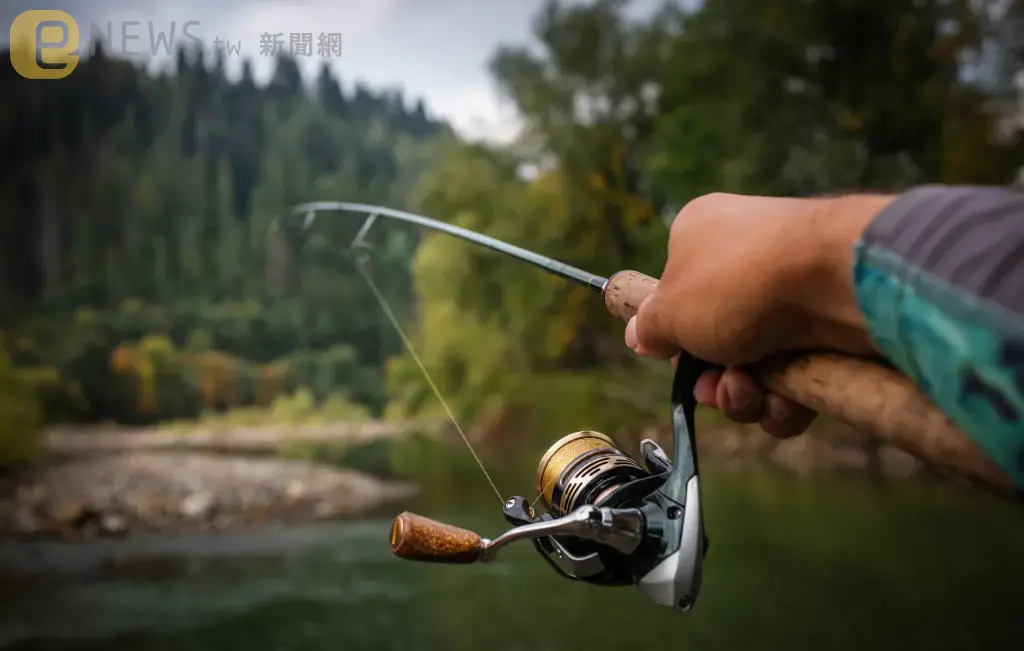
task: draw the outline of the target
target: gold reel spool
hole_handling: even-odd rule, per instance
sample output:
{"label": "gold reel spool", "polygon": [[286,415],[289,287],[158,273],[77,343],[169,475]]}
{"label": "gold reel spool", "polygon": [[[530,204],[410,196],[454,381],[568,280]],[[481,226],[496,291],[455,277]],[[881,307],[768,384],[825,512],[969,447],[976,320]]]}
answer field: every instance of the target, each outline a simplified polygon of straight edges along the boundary
{"label": "gold reel spool", "polygon": [[581,431],[570,434],[555,442],[542,457],[537,470],[537,489],[549,509],[557,515],[565,514],[583,503],[592,503],[620,484],[649,474],[630,457],[620,450],[610,437],[595,431]]}

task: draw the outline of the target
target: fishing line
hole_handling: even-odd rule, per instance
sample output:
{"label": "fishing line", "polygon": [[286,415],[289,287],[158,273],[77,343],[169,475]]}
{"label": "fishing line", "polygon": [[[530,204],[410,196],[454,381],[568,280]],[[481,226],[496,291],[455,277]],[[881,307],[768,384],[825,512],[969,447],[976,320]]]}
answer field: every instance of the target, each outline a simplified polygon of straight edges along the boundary
{"label": "fishing line", "polygon": [[399,335],[408,351],[423,374],[433,392],[441,404],[447,415],[461,437],[501,503],[504,505],[505,501],[501,494],[453,413],[444,397],[439,390],[389,306],[385,298],[376,285],[368,271],[363,265],[363,261],[357,255],[355,259],[356,267],[367,283],[380,304],[385,314]]}
{"label": "fishing line", "polygon": [[546,490],[558,479],[558,475],[556,474],[544,485],[542,487],[539,494],[531,501],[529,505],[531,510],[541,498]]}

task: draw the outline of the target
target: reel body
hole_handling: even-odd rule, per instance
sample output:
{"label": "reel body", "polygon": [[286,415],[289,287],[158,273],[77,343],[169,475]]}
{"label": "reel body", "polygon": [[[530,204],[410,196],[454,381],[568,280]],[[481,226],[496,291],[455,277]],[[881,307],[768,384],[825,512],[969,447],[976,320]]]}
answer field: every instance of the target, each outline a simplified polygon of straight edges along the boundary
{"label": "reel body", "polygon": [[636,585],[648,599],[659,605],[685,611],[692,607],[701,587],[703,559],[708,547],[702,516],[699,474],[694,434],[694,385],[708,364],[683,354],[677,366],[672,389],[672,414],[675,462],[653,441],[645,439],[641,445],[642,464],[623,453],[606,435],[588,430],[571,434],[554,443],[541,459],[537,472],[538,489],[549,512],[537,515],[522,495],[506,500],[502,513],[512,528],[493,540],[407,513],[397,517],[391,531],[391,551],[402,558],[447,563],[485,562],[493,560],[499,548],[517,540],[530,539],[538,553],[561,577],[603,586]]}

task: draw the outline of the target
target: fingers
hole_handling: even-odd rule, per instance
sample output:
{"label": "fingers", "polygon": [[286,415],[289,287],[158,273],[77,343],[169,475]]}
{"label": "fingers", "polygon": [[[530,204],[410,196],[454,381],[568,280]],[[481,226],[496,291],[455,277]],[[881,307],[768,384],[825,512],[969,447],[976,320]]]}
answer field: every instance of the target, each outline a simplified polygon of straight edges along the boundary
{"label": "fingers", "polygon": [[694,397],[699,404],[711,407],[716,409],[720,409],[717,397],[717,389],[724,371],[720,369],[715,369],[704,372],[697,381],[694,391]]}
{"label": "fingers", "polygon": [[639,348],[639,340],[636,331],[636,316],[632,316],[627,323],[625,331],[625,342],[628,347],[636,352],[640,353]]}
{"label": "fingers", "polygon": [[679,351],[679,346],[673,343],[669,334],[662,322],[655,304],[652,300],[656,295],[652,294],[643,300],[639,307],[636,315],[630,319],[626,326],[625,337],[626,345],[636,353],[643,356],[658,359],[668,359],[676,355]]}
{"label": "fingers", "polygon": [[788,438],[804,433],[816,417],[815,412],[799,404],[763,390],[750,375],[737,368],[724,370],[712,370],[703,374],[695,386],[694,395],[698,403],[717,409],[730,420],[740,423],[758,423],[766,433],[779,438]]}
{"label": "fingers", "polygon": [[[703,374],[695,386],[694,395],[697,403],[720,410],[729,420],[739,423],[758,423],[768,434],[780,438],[789,438],[800,434],[807,430],[817,414],[808,408],[774,394],[764,391],[749,374],[737,368],[723,370],[712,370]],[[632,317],[627,324],[624,337],[626,345],[639,355],[659,359],[670,359],[674,368],[678,364],[679,350],[659,328],[657,313],[651,295],[641,303],[636,316]]]}
{"label": "fingers", "polygon": [[716,396],[719,410],[729,419],[739,423],[754,423],[758,421],[764,408],[764,392],[758,384],[747,374],[735,368],[731,368],[724,371],[717,385]]}
{"label": "fingers", "polygon": [[803,406],[774,394],[768,393],[765,398],[765,408],[759,421],[761,427],[769,434],[778,438],[790,438],[804,433],[816,417],[817,413]]}
{"label": "fingers", "polygon": [[639,355],[646,357],[657,359],[678,358],[677,352],[679,350],[666,347],[653,349],[640,343],[639,337],[637,331],[637,316],[634,316],[628,321],[625,332],[625,342],[627,346]]}

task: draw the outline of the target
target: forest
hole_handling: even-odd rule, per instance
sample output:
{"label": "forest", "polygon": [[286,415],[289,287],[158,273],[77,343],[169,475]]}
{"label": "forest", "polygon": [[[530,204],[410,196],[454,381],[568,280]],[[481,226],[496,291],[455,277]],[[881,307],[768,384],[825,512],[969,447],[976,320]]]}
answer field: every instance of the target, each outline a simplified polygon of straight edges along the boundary
{"label": "forest", "polygon": [[[57,423],[147,425],[235,414],[258,423],[312,417],[343,419],[436,417],[437,401],[345,250],[361,220],[320,218],[307,233],[288,210],[315,199],[357,201],[410,210],[486,233],[599,274],[632,267],[655,276],[661,271],[670,220],[687,201],[712,191],[806,196],[854,190],[895,191],[922,183],[1020,184],[1024,157],[1024,5],[1020,0],[706,0],[693,10],[667,3],[651,16],[633,18],[626,0],[600,0],[586,4],[550,2],[533,18],[534,44],[503,45],[491,57],[490,72],[526,126],[514,143],[500,146],[465,141],[424,103],[395,90],[343,85],[344,63],[305,80],[295,60],[279,55],[271,80],[258,84],[248,63],[236,80],[213,53],[181,49],[173,73],[155,74],[105,54],[97,43],[72,75],[58,82],[24,80],[6,63],[0,73],[4,165],[0,193],[0,460],[30,459],[42,428]],[[621,327],[582,289],[447,237],[389,224],[375,229],[372,275],[404,322],[424,362],[459,415],[494,431],[559,418],[566,410],[607,411],[614,424],[662,416],[644,381],[625,379],[650,375],[621,343]]]}

